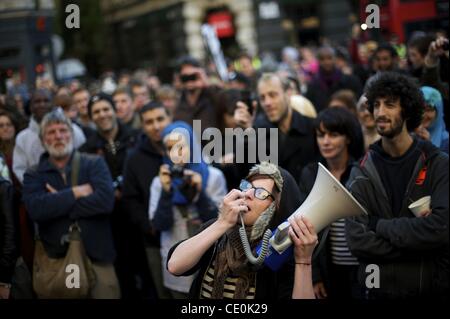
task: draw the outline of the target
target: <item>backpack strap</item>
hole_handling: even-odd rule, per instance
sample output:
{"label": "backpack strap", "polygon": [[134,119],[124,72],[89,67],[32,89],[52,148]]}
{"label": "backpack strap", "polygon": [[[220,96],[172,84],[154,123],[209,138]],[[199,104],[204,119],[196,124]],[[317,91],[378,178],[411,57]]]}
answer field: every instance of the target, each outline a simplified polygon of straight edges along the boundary
{"label": "backpack strap", "polygon": [[75,151],[73,157],[72,161],[71,176],[71,184],[73,187],[78,185],[78,181],[80,166],[81,155],[80,154],[78,151]]}
{"label": "backpack strap", "polygon": [[[78,181],[80,168],[81,154],[77,151],[75,151],[72,159],[71,176],[71,183],[72,187],[74,187],[78,185]],[[78,223],[78,220],[74,220],[70,227],[69,228],[69,234],[73,234],[74,229],[75,230],[79,232],[81,232],[81,230]]]}

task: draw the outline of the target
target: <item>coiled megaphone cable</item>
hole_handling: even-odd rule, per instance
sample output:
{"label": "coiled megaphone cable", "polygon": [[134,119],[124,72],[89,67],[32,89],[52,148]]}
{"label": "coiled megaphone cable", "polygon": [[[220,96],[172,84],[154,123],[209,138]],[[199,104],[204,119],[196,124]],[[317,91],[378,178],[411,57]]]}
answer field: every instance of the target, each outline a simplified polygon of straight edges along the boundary
{"label": "coiled megaphone cable", "polygon": [[246,256],[250,263],[254,265],[258,266],[262,265],[266,256],[269,251],[269,241],[272,235],[270,228],[266,230],[263,236],[260,254],[256,257],[253,255],[251,247],[247,236],[243,219],[242,212],[240,212],[241,226],[239,229],[239,233],[244,250]]}

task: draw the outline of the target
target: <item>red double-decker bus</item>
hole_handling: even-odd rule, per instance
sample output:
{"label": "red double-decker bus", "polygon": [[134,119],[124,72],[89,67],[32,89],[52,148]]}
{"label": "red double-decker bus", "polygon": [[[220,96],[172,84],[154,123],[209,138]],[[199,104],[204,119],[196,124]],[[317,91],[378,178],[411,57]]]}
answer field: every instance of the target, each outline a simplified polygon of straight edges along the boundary
{"label": "red double-decker bus", "polygon": [[389,35],[396,34],[401,42],[405,42],[413,31],[419,30],[423,31],[448,30],[448,16],[449,0],[395,0],[359,0],[361,21],[365,21],[368,13],[365,12],[366,5],[375,4],[379,6],[380,10],[380,30],[383,35]]}

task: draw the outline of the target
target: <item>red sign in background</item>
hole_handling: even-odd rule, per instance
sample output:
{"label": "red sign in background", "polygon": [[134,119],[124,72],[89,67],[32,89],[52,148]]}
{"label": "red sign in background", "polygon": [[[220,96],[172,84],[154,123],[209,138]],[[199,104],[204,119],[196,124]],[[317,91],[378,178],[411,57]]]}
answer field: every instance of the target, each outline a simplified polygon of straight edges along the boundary
{"label": "red sign in background", "polygon": [[217,12],[209,15],[207,20],[210,25],[214,28],[218,37],[219,38],[223,38],[233,36],[235,32],[232,20],[232,17],[230,13],[226,12]]}

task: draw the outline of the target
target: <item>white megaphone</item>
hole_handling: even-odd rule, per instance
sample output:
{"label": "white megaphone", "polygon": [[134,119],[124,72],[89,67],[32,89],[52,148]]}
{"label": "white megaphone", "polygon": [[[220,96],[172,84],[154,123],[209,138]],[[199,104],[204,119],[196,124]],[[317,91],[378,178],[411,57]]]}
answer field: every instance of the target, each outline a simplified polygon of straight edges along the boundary
{"label": "white megaphone", "polygon": [[[365,210],[350,193],[321,163],[318,163],[319,167],[315,182],[311,191],[303,204],[289,217],[301,215],[306,217],[312,224],[317,234],[327,226],[338,219],[353,216],[357,216],[363,214],[368,214]],[[289,236],[288,231],[290,223],[286,221],[277,227],[274,235],[270,238],[268,249],[261,249],[264,245],[260,244],[257,248],[257,253],[266,255],[264,263],[273,270],[277,271],[290,256],[292,252],[292,242]]]}

